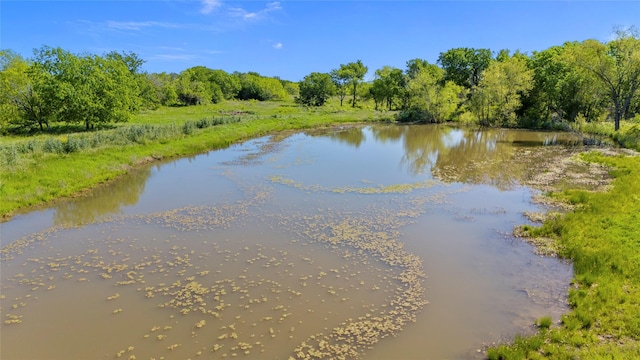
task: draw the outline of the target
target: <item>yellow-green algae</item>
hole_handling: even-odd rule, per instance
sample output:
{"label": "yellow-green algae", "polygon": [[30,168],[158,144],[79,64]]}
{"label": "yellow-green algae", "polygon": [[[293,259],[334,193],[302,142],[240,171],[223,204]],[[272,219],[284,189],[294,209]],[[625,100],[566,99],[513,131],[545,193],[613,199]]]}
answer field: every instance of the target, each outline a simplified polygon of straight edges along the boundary
{"label": "yellow-green algae", "polygon": [[[168,356],[162,350],[183,354],[207,351],[224,357],[262,353],[269,354],[270,339],[276,340],[282,337],[298,343],[292,345],[291,356],[295,358],[359,358],[372,346],[385,337],[398,334],[416,315],[426,303],[422,263],[418,257],[405,251],[399,241],[399,227],[410,222],[423,211],[425,204],[442,202],[446,197],[444,192],[416,195],[393,211],[374,208],[364,214],[325,211],[318,215],[287,215],[278,220],[279,229],[294,236],[293,242],[321,245],[344,259],[346,265],[336,268],[317,268],[311,255],[294,258],[284,250],[274,250],[258,244],[237,247],[227,242],[203,240],[210,246],[211,252],[195,251],[178,235],[159,241],[153,248],[148,241],[142,246],[137,238],[111,237],[130,224],[173,229],[177,234],[208,233],[212,235],[231,227],[240,227],[252,214],[252,209],[272,200],[269,188],[252,187],[243,201],[215,206],[189,207],[153,214],[106,219],[93,226],[101,228],[98,240],[88,239],[76,245],[80,252],[64,255],[54,244],[77,229],[61,227],[30,235],[2,249],[2,261],[23,261],[24,272],[3,280],[3,293],[27,286],[38,298],[30,297],[28,301],[46,301],[46,291],[57,292],[55,285],[70,279],[75,281],[76,287],[97,282],[108,288],[133,287],[139,295],[138,301],[145,301],[170,314],[166,324],[148,325],[151,330],[139,335],[145,341],[171,341],[172,328],[181,317],[189,317],[188,326],[178,326],[189,333],[201,348],[182,346],[180,342],[170,342],[160,348],[152,342],[145,346],[158,356]],[[305,294],[320,293],[324,290],[322,299],[307,299],[307,314],[322,321],[332,319],[319,313],[318,307],[333,302],[347,304],[353,315],[301,340],[297,334],[305,325],[298,299],[305,300]],[[127,316],[124,298],[132,296],[130,291],[112,291],[102,299],[117,302],[119,307],[107,311]],[[18,307],[5,314],[5,322],[38,321]],[[380,303],[355,303],[356,293],[373,292]],[[363,280],[364,273],[359,268],[369,268],[368,273],[380,272],[376,281]],[[390,197],[405,192],[397,189],[380,192]],[[265,278],[259,269],[269,269],[276,278]],[[140,356],[144,348],[139,344],[130,356]],[[41,258],[29,256],[33,252],[45,251]],[[237,269],[230,272],[226,270],[227,263]],[[210,264],[214,256],[223,262]],[[118,349],[113,349],[114,356],[122,355]],[[290,278],[297,279],[295,287]],[[426,188],[424,184],[412,188]]]}
{"label": "yellow-green algae", "polygon": [[405,194],[418,189],[428,189],[436,185],[444,185],[440,182],[435,180],[428,180],[407,184],[402,184],[380,185],[376,187],[329,187],[316,184],[307,185],[297,181],[280,176],[275,175],[268,178],[273,183],[290,186],[297,189],[315,192],[347,193],[368,194]]}

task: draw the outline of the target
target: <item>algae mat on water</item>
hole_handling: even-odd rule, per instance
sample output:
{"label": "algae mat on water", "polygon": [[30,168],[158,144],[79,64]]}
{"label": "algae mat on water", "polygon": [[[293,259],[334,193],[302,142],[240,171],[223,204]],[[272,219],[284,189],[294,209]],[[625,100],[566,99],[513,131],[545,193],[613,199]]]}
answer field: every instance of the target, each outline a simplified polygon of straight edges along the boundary
{"label": "algae mat on water", "polygon": [[[380,339],[399,333],[406,324],[415,321],[417,312],[426,304],[421,259],[404,250],[398,239],[398,228],[418,215],[415,205],[441,202],[446,193],[416,194],[413,204],[391,211],[372,206],[358,213],[319,208],[312,214],[288,214],[278,211],[269,212],[265,206],[273,201],[270,188],[247,189],[243,200],[210,207],[189,207],[141,216],[116,217],[83,227],[60,227],[30,235],[2,249],[2,357],[27,359],[114,358],[220,358],[251,355],[270,358],[359,358]],[[28,346],[37,341],[41,346]]]}

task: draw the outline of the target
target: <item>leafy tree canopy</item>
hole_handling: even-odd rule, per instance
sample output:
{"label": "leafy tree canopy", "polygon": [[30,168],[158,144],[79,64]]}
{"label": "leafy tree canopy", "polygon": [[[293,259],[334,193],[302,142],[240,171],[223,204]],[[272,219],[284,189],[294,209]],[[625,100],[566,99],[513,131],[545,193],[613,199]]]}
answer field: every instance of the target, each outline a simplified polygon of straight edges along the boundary
{"label": "leafy tree canopy", "polygon": [[446,72],[445,81],[452,81],[458,85],[471,89],[478,85],[480,81],[482,72],[488,67],[492,59],[492,52],[488,49],[460,48],[455,48],[439,54],[438,62]]}
{"label": "leafy tree canopy", "polygon": [[335,87],[329,74],[314,72],[305,77],[300,83],[299,86],[300,96],[297,98],[299,103],[309,106],[322,106],[327,101],[329,97],[335,94]]}
{"label": "leafy tree canopy", "polygon": [[620,120],[627,116],[633,99],[640,85],[640,39],[636,28],[629,29],[618,29],[614,40],[604,44],[596,40],[586,40],[571,50],[570,56],[571,62],[596,79],[606,90],[607,97],[613,107],[613,116],[616,130],[620,129]]}

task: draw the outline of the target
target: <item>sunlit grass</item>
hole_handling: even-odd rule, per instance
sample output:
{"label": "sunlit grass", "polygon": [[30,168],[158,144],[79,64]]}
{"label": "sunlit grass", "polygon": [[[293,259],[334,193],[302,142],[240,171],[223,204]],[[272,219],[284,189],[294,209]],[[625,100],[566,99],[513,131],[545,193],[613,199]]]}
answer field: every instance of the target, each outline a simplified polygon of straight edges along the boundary
{"label": "sunlit grass", "polygon": [[623,147],[633,149],[640,151],[640,116],[635,117],[637,118],[625,121],[621,121],[619,130],[615,132],[614,123],[610,121],[592,122],[589,123],[578,121],[572,124],[572,128],[595,140],[604,141],[610,140]]}
{"label": "sunlit grass", "polygon": [[514,343],[489,350],[489,357],[495,359],[577,358],[584,359],[601,358],[624,359],[640,359],[640,157],[609,157],[596,153],[581,156],[584,160],[606,164],[616,170],[612,172],[616,179],[610,192],[602,193],[569,190],[557,195],[582,206],[562,217],[550,220],[538,230],[539,234],[557,239],[561,256],[571,259],[574,266],[574,284],[569,293],[569,303],[573,310],[562,317],[562,326],[529,338],[518,338]]}

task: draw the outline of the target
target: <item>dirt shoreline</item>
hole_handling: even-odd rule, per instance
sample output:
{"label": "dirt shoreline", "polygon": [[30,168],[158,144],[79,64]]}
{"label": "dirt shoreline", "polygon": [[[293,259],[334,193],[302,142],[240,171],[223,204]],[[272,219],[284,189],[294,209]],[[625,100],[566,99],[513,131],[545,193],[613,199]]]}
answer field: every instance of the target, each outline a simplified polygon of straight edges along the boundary
{"label": "dirt shoreline", "polygon": [[541,192],[533,196],[532,202],[547,206],[550,210],[545,212],[527,213],[523,214],[528,220],[537,225],[519,225],[514,228],[513,235],[534,246],[537,255],[558,257],[558,247],[555,240],[550,238],[533,236],[531,232],[533,228],[549,220],[576,209],[575,205],[560,200],[548,194],[577,189],[594,192],[606,192],[611,188],[614,178],[609,174],[612,169],[602,164],[585,162],[579,159],[579,155],[593,152],[597,152],[606,156],[636,156],[640,154],[632,150],[594,147],[567,148],[563,151],[557,152],[555,156],[551,156],[534,163],[536,165],[532,172],[534,175],[522,184]]}

